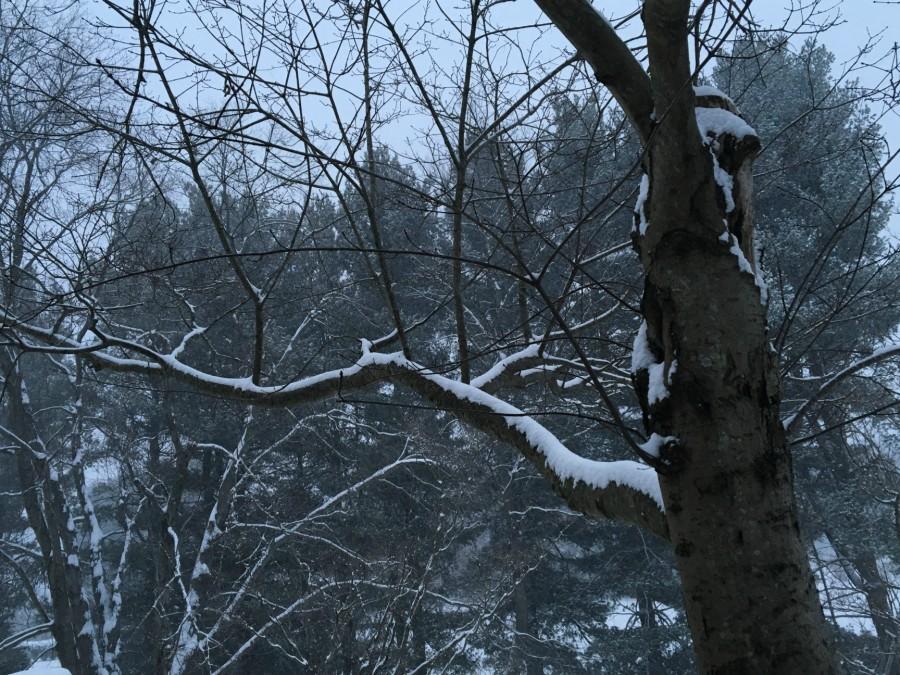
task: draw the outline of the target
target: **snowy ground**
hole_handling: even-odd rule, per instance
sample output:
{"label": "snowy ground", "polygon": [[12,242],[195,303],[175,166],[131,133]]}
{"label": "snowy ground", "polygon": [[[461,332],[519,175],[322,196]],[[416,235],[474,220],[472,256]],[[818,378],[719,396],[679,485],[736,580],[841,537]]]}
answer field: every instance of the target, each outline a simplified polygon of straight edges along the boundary
{"label": "snowy ground", "polygon": [[61,667],[59,661],[55,659],[51,661],[39,661],[34,664],[27,670],[11,674],[12,675],[71,675],[70,670]]}

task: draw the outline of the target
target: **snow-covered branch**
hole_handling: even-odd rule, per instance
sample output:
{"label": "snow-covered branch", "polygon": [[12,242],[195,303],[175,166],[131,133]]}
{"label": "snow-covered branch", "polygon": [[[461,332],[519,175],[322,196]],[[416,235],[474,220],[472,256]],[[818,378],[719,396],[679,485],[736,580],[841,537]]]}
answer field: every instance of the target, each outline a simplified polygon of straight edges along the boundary
{"label": "snow-covered branch", "polygon": [[496,391],[496,385],[506,376],[519,373],[523,370],[532,366],[541,361],[539,353],[540,347],[539,343],[535,343],[499,360],[489,369],[477,377],[472,378],[471,385],[486,391]]}
{"label": "snow-covered branch", "polygon": [[[665,539],[668,532],[657,475],[651,467],[632,461],[602,462],[581,457],[564,446],[549,430],[522,411],[475,386],[437,374],[407,359],[400,353],[387,354],[371,351],[371,342],[363,340],[363,354],[354,364],[278,385],[255,384],[250,377],[224,377],[203,372],[184,363],[170,354],[162,354],[137,343],[104,335],[97,336],[107,348],[84,351],[84,345],[44,329],[17,324],[20,331],[59,347],[77,348],[83,357],[98,367],[119,371],[166,375],[207,393],[221,397],[266,406],[284,406],[313,402],[386,381],[403,384],[438,407],[452,412],[468,424],[513,446],[532,462],[573,509],[594,518],[620,520],[640,525]],[[123,358],[109,354],[109,347],[137,354],[140,358]]]}

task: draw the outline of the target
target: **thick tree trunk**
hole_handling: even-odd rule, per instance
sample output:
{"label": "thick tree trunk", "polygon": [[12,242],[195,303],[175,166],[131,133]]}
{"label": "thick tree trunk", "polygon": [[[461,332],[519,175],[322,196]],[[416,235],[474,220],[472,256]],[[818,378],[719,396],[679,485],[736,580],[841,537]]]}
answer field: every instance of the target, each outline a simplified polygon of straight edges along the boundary
{"label": "thick tree trunk", "polygon": [[[753,269],[750,166],[759,142],[725,98],[714,102],[718,110],[695,110],[685,32],[688,2],[647,1],[644,11],[656,109],[663,112],[649,144],[649,209],[641,205],[636,239],[645,271],[644,336],[635,343],[639,366],[636,379],[649,431],[678,439],[664,450],[659,467],[668,523],[699,668],[703,673],[754,674],[838,673],[838,669],[795,514],[790,457],[779,417],[779,385],[777,367],[768,343],[765,302]],[[708,128],[697,121],[710,118],[720,121]]]}
{"label": "thick tree trunk", "polygon": [[645,71],[625,42],[587,0],[535,0],[586,60],[625,111],[646,151],[634,239],[645,272],[644,323],[635,344],[635,384],[643,408],[646,431],[666,438],[657,465],[666,508],[667,531],[674,547],[699,669],[705,673],[835,673],[839,671],[796,520],[790,458],[779,417],[779,375],[768,345],[765,301],[754,277],[751,163],[760,141],[723,98],[715,103],[720,110],[697,116],[688,38],[692,3],[688,0],[646,0],[641,4],[650,72]]}
{"label": "thick tree trunk", "polygon": [[345,640],[342,646],[344,665],[344,671],[346,675],[355,675],[358,671],[357,665],[354,653],[355,635],[355,625],[352,616],[347,621],[345,632]]}
{"label": "thick tree trunk", "polygon": [[[676,446],[664,451],[661,480],[670,534],[682,583],[698,664],[703,673],[829,673],[837,671],[827,639],[827,632],[794,511],[790,460],[778,415],[778,381],[765,332],[765,310],[752,276],[740,271],[735,256],[713,237],[675,228],[644,257],[648,268],[644,307],[649,347],[670,374],[668,396],[652,403],[644,396],[648,429],[678,439]],[[690,214],[695,223],[710,222],[702,211]],[[663,207],[654,207],[652,213],[663,219]]]}
{"label": "thick tree trunk", "polygon": [[739,272],[735,257],[688,232],[674,232],[656,248],[650,261],[645,306],[650,338],[667,362],[674,363],[670,397],[647,407],[650,430],[679,439],[665,457],[672,469],[661,477],[669,529],[684,590],[685,604],[700,669],[707,673],[836,673],[817,594],[795,515],[790,460],[778,414],[778,376],[767,346],[764,312],[752,276]]}
{"label": "thick tree trunk", "polygon": [[643,308],[646,323],[636,344],[636,386],[644,408],[646,431],[675,439],[667,445],[658,464],[670,538],[674,547],[699,669],[705,673],[833,673],[838,671],[795,515],[790,460],[779,418],[779,391],[776,367],[768,347],[765,307],[753,275],[750,162],[759,140],[745,131],[732,110],[715,111],[713,119],[727,122],[710,137],[700,138],[687,45],[690,4],[687,0],[645,0],[642,11],[650,63],[649,78],[611,27],[584,0],[537,0],[539,5],[590,62],[596,74],[621,103],[646,147],[645,180],[635,237],[645,273]]}
{"label": "thick tree trunk", "polygon": [[[818,598],[793,509],[789,457],[777,429],[766,429],[764,407],[733,405],[741,396],[730,397],[726,391],[708,392],[673,412],[681,418],[676,426],[684,468],[662,480],[671,535],[684,593],[685,605],[693,636],[698,665],[704,673],[836,673]],[[702,413],[707,406],[713,409],[710,418]],[[695,410],[685,410],[692,403]]]}
{"label": "thick tree trunk", "polygon": [[766,309],[753,275],[750,163],[759,145],[754,133],[720,100],[721,111],[707,111],[713,134],[698,131],[688,39],[692,3],[688,0],[646,0],[641,4],[650,70],[646,73],[629,48],[587,0],[536,0],[621,104],[645,148],[645,176],[638,205],[635,241],[645,272],[644,323],[635,346],[635,381],[648,432],[668,437],[657,462],[666,509],[667,529],[674,547],[699,669],[705,673],[827,674],[839,672],[795,516],[790,458],[779,418],[779,383],[766,332]]}
{"label": "thick tree trunk", "polygon": [[[661,480],[669,527],[699,667],[703,673],[831,673],[837,671],[794,509],[790,458],[780,421],[778,376],[766,336],[766,314],[753,275],[741,270],[730,239],[722,243],[714,234],[724,228],[709,167],[689,169],[681,180],[656,169],[654,164],[650,231],[659,223],[659,237],[648,236],[641,249],[647,274],[644,306],[648,347],[662,365],[662,381],[670,390],[665,398],[643,396],[648,430],[678,439],[675,446],[664,451]],[[672,207],[672,190],[682,190],[688,200],[683,210]],[[674,224],[669,218],[681,210],[683,221]]]}

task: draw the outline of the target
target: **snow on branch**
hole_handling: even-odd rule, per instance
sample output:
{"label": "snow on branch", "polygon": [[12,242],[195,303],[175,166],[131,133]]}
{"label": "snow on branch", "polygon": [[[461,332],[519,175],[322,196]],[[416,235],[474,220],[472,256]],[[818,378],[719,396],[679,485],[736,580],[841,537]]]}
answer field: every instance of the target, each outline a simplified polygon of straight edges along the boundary
{"label": "snow on branch", "polygon": [[663,503],[656,472],[650,467],[634,461],[602,462],[584,458],[568,449],[548,429],[517,408],[473,386],[432,372],[406,359],[400,353],[388,354],[372,353],[364,343],[363,356],[358,363],[368,362],[391,369],[399,380],[430,400],[456,412],[460,418],[477,428],[508,442],[518,449],[548,477],[556,490],[574,509],[594,517],[616,518],[639,524],[664,537],[667,532],[663,510]]}
{"label": "snow on branch", "polygon": [[490,385],[495,383],[505,374],[509,372],[515,372],[512,366],[517,365],[526,368],[534,363],[535,359],[539,359],[540,344],[534,343],[527,347],[500,360],[487,371],[471,380],[471,385],[480,389],[487,389]]}
{"label": "snow on branch", "polygon": [[[310,511],[297,522],[287,527],[283,527],[279,535],[268,541],[253,567],[248,570],[241,578],[239,588],[232,595],[227,605],[221,610],[215,623],[200,642],[192,642],[191,647],[194,651],[205,651],[209,649],[221,628],[238,617],[237,607],[251,591],[251,585],[269,562],[271,554],[281,542],[291,536],[300,534],[303,526],[323,517],[330,509],[348,496],[358,492],[371,483],[381,479],[398,468],[413,465],[433,465],[432,461],[421,457],[405,456],[405,450],[403,455],[336,494],[323,500],[318,506]],[[226,662],[214,672],[220,672],[230,667],[272,627],[278,624],[308,600],[310,596],[302,596],[276,617],[254,631],[252,636],[232,654]],[[242,524],[241,527],[253,527],[253,524]]]}
{"label": "snow on branch", "polygon": [[696,107],[695,111],[698,128],[701,138],[708,142],[709,137],[717,137],[728,134],[738,140],[748,137],[757,137],[756,131],[740,116],[723,108],[712,108]]}
{"label": "snow on branch", "polygon": [[11,649],[32,638],[38,635],[51,632],[54,624],[50,621],[37,625],[26,628],[16,633],[0,639],[0,652]]}
{"label": "snow on branch", "polygon": [[475,386],[442,376],[408,360],[400,353],[387,354],[372,351],[370,342],[364,339],[362,356],[352,365],[306,377],[281,385],[255,384],[250,377],[225,377],[206,373],[181,362],[176,356],[156,352],[138,343],[95,333],[102,346],[135,353],[142,359],[120,358],[93,344],[89,351],[80,343],[47,330],[16,322],[19,331],[60,348],[74,349],[95,366],[120,371],[168,375],[208,394],[265,406],[284,406],[312,402],[388,380],[401,383],[436,405],[454,413],[466,423],[512,445],[529,459],[551,482],[555,490],[575,510],[594,518],[616,519],[640,525],[666,539],[668,532],[657,475],[652,467],[633,461],[602,462],[581,457],[567,448],[547,429],[522,411]]}

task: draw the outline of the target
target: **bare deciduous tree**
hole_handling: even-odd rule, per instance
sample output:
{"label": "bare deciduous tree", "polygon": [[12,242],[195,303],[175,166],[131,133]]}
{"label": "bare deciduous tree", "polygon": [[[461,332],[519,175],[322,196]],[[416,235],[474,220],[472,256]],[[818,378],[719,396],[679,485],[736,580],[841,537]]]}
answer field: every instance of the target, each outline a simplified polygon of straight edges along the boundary
{"label": "bare deciduous tree", "polygon": [[[122,184],[56,226],[61,238],[81,239],[70,251],[37,244],[24,223],[13,235],[2,315],[8,415],[23,486],[42,485],[42,502],[22,491],[51,581],[55,635],[63,664],[79,675],[101,667],[117,673],[117,595],[136,523],[147,517],[155,560],[154,634],[161,637],[156,670],[181,675],[204,659],[214,672],[225,671],[319,595],[347,589],[350,579],[309,575],[293,601],[264,590],[275,560],[333,507],[401,470],[424,482],[417,470],[436,461],[405,452],[297,512],[266,500],[260,470],[301,428],[314,428],[305,411],[284,434],[256,444],[255,409],[302,409],[371,392],[398,406],[428,406],[514,448],[535,466],[572,510],[592,519],[632,523],[672,546],[698,667],[708,673],[832,673],[840,670],[795,508],[790,433],[844,423],[816,410],[849,379],[900,354],[896,343],[845,359],[834,373],[815,351],[828,327],[851,301],[874,312],[883,300],[848,283],[818,319],[794,328],[827,282],[823,272],[845,231],[870,217],[895,186],[884,171],[895,156],[867,150],[871,165],[844,220],[818,244],[819,257],[803,280],[767,289],[754,213],[754,161],[767,143],[721,90],[698,84],[707,64],[751,26],[750,3],[648,0],[640,5],[641,38],[625,39],[638,13],[613,25],[586,0],[535,0],[578,54],[545,61],[524,45],[546,38],[547,26],[494,24],[502,4],[472,0],[458,18],[445,9],[444,52],[428,53],[416,34],[432,32],[432,17],[402,24],[393,7],[379,0],[289,7],[209,0],[188,15],[213,48],[197,48],[170,26],[165,7],[108,3],[108,10],[131,38],[125,58],[99,61],[94,71],[122,95],[120,106],[86,108],[67,91],[50,102],[78,121],[68,135],[112,138],[106,160],[93,167],[97,185],[108,185],[111,168],[150,185],[135,208],[120,210],[92,247],[89,220]],[[83,409],[74,404],[67,422],[73,491],[90,546],[90,579],[81,578],[68,499],[52,468],[16,363],[44,353],[67,377],[79,402],[86,371],[160,386],[147,463],[122,459],[139,499],[123,499],[121,560],[108,584],[95,514],[82,464]],[[443,531],[405,573],[387,583],[335,535],[316,540],[373,572],[362,584],[394,592],[373,627],[367,666],[374,672],[409,647],[412,673],[451,663],[486,618],[515,606],[514,667],[536,672],[529,631],[527,569],[464,619],[442,644],[425,647],[412,617],[436,592],[426,587],[433,563],[461,533]],[[178,386],[247,407],[233,448],[180,429],[168,392]],[[854,549],[820,525],[851,583],[864,592],[886,652],[896,628],[873,551]],[[609,164],[568,174],[560,112],[545,102],[580,88],[596,119],[588,149]],[[71,125],[52,119],[49,127],[2,146],[23,154],[5,180],[7,202],[30,201],[32,154]],[[379,132],[406,123],[427,127],[405,157],[416,169],[405,175],[378,142]],[[180,179],[186,181],[195,240],[181,251],[175,227],[159,216]],[[354,672],[357,605],[348,599],[335,622],[346,635],[322,663]],[[585,424],[572,436],[579,447],[618,445],[618,452],[581,453],[537,418],[549,410]],[[640,257],[640,288],[616,265],[629,243],[608,238],[633,213],[631,244]],[[241,570],[211,572],[230,541],[243,552],[243,536],[259,538]],[[191,452],[203,450],[202,508],[185,500]],[[782,412],[782,380],[807,362],[817,369]],[[154,321],[129,314],[133,282],[162,306]],[[74,169],[58,158],[41,179],[55,189]],[[268,612],[255,626],[239,626],[251,596]],[[644,626],[656,626],[655,597],[635,601]],[[177,276],[199,264],[219,275],[214,284]],[[769,334],[770,293],[784,305],[776,335]],[[212,656],[229,630],[241,635],[238,648]],[[868,258],[864,246],[845,268],[853,277]],[[888,289],[894,251],[876,268]],[[175,474],[161,479],[160,456],[170,451]],[[290,660],[309,666],[300,650],[277,644]],[[26,252],[47,269],[24,276]],[[605,89],[584,85],[583,63]],[[422,216],[403,224],[397,204]],[[81,616],[93,616],[94,631],[78,626]],[[31,203],[10,212],[41,212]]]}

